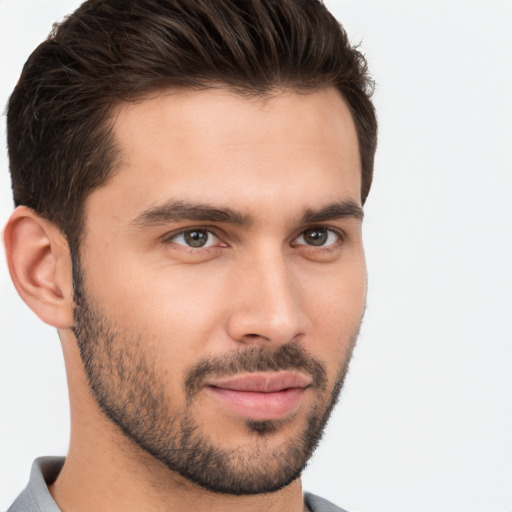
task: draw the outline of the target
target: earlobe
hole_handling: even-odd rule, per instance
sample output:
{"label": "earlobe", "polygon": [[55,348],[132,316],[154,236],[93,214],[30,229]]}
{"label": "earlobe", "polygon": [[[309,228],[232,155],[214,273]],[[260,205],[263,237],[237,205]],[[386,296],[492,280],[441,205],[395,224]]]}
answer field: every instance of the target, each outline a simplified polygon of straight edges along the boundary
{"label": "earlobe", "polygon": [[11,216],[4,230],[4,240],[8,265],[11,278],[19,294],[26,304],[46,323],[58,328],[71,328],[73,320],[73,302],[71,260],[68,245],[63,235],[54,224],[38,215],[29,208],[21,206],[16,209]]}

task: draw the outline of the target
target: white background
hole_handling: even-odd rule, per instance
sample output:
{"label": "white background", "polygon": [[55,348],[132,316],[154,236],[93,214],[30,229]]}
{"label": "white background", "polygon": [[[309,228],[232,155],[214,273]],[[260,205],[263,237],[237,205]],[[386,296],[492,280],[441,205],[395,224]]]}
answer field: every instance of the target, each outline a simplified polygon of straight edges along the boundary
{"label": "white background", "polygon": [[[380,120],[380,138],[374,184],[366,209],[365,233],[370,281],[367,313],[359,343],[341,401],[322,444],[304,476],[305,487],[354,512],[414,512],[418,511],[512,512],[512,496],[512,12],[512,0],[330,0],[327,4],[349,32],[353,42],[361,42],[378,86],[375,98]],[[55,331],[41,323],[16,296],[2,258],[0,265],[0,509],[5,509],[26,484],[32,459],[44,454],[66,454],[69,427],[66,385],[59,343]],[[47,34],[53,22],[79,5],[72,0],[0,0],[0,102],[3,107],[28,55]],[[0,146],[0,223],[4,224],[11,210],[3,116]]]}

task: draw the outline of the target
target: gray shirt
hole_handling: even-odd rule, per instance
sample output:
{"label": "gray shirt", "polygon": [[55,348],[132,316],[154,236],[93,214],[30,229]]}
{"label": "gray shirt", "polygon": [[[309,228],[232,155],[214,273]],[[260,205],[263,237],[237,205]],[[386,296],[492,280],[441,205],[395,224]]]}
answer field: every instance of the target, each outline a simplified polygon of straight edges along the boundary
{"label": "gray shirt", "polygon": [[[42,457],[35,460],[32,467],[29,484],[10,507],[7,512],[61,512],[51,495],[47,486],[55,481],[64,463],[64,457]],[[305,501],[311,512],[347,512],[324,499],[309,493],[305,493]]]}

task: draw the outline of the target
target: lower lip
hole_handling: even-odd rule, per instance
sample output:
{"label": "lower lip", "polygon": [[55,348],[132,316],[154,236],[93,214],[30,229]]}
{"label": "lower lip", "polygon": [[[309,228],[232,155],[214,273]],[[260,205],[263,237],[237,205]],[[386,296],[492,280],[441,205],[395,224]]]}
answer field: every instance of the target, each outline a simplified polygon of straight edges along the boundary
{"label": "lower lip", "polygon": [[263,392],[241,391],[210,386],[208,389],[221,401],[225,404],[233,411],[240,415],[256,421],[274,420],[281,419],[294,412],[299,406],[305,388],[291,388],[284,390],[273,392]]}

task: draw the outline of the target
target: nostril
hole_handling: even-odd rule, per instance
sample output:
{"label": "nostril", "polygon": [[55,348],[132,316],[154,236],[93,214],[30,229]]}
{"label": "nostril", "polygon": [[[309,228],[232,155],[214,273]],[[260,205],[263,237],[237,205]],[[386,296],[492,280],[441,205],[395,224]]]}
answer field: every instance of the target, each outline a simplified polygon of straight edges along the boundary
{"label": "nostril", "polygon": [[254,334],[250,333],[245,335],[246,338],[255,339],[262,339],[269,340],[269,338],[260,334]]}

